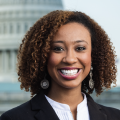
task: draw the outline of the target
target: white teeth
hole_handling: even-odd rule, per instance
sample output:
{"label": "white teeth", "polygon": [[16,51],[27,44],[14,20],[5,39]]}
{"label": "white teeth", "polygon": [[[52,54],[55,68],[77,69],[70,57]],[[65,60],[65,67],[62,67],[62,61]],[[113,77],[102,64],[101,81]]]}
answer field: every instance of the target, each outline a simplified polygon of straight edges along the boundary
{"label": "white teeth", "polygon": [[78,69],[75,69],[71,70],[60,70],[63,74],[68,75],[73,75],[77,73],[78,71]]}

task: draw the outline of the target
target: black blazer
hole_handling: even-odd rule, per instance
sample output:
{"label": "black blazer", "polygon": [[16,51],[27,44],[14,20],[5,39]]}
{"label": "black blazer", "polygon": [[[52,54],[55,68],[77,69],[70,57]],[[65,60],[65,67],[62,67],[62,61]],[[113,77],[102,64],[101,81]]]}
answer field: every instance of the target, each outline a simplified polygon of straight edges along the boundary
{"label": "black blazer", "polygon": [[[43,93],[44,92],[40,92],[30,100],[27,102],[19,106],[8,111],[1,115],[0,120],[59,120],[55,112],[51,106],[46,99]],[[103,106],[98,104],[94,102],[90,95],[86,94],[87,99],[87,103],[90,116],[90,120],[120,120],[120,110],[113,108]]]}

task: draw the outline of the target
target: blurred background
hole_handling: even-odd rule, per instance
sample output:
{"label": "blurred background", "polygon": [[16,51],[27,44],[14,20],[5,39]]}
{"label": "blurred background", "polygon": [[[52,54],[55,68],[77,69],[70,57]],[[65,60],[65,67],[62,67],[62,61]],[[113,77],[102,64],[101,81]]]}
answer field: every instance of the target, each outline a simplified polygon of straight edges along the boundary
{"label": "blurred background", "polygon": [[120,55],[120,46],[119,48],[120,42],[120,35],[119,37],[120,31],[120,9],[119,4],[120,6],[120,1],[118,0],[113,1],[105,0],[97,0],[99,1],[93,0],[70,0],[17,0],[0,0],[0,114],[29,100],[30,98],[30,92],[26,93],[24,90],[20,90],[20,83],[18,82],[18,78],[16,70],[17,56],[19,46],[27,30],[40,18],[44,15],[54,10],[70,10],[81,11],[85,13],[98,22],[98,23],[107,33],[113,43],[113,46],[115,46],[116,53],[117,55],[116,64],[118,69],[117,78],[117,87],[110,89],[112,90],[105,91],[99,96],[97,98],[95,92],[91,95],[96,102],[106,106],[114,107],[115,108],[120,109]]}

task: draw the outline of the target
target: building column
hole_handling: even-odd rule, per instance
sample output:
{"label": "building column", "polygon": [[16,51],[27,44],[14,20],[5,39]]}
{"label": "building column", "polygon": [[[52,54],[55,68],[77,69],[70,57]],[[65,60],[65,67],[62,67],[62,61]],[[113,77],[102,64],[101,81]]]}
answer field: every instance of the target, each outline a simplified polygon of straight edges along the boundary
{"label": "building column", "polygon": [[0,23],[0,35],[2,32],[2,28]]}
{"label": "building column", "polygon": [[3,69],[2,64],[2,51],[0,51],[0,74],[1,74]]}
{"label": "building column", "polygon": [[3,22],[1,25],[1,34],[3,34]]}
{"label": "building column", "polygon": [[8,55],[6,50],[4,50],[3,53],[3,58],[2,56],[3,60],[2,58],[3,68],[3,72],[6,73],[9,71],[9,53]]}
{"label": "building column", "polygon": [[11,72],[15,72],[16,66],[16,59],[15,50],[11,50],[10,53],[10,64],[11,68],[10,66]]}

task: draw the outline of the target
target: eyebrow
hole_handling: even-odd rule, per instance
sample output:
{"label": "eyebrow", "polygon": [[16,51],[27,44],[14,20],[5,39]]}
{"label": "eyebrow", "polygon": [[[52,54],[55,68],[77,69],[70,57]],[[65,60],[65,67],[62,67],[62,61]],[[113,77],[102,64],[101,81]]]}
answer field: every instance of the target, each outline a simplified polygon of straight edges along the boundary
{"label": "eyebrow", "polygon": [[[76,40],[78,41],[74,41],[73,44],[81,42],[86,42],[88,44],[85,40]],[[64,43],[64,41],[52,41],[52,43]]]}

